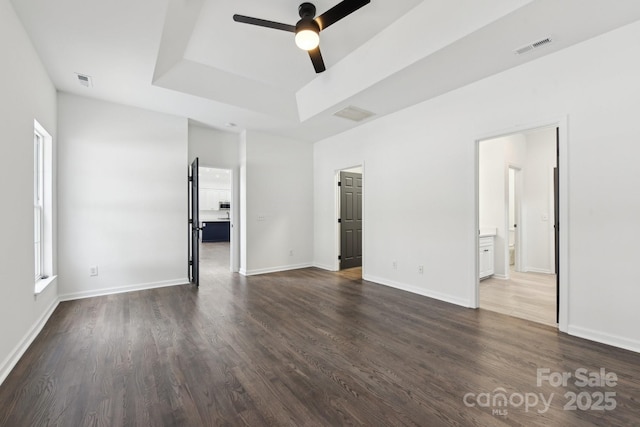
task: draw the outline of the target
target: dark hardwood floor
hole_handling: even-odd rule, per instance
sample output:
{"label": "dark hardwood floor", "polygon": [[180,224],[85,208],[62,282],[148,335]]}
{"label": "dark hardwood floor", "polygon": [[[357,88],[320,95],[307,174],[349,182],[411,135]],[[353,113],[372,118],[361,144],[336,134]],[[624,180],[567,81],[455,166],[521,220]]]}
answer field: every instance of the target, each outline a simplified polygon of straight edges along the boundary
{"label": "dark hardwood floor", "polygon": [[[197,426],[270,425],[279,426],[398,425],[429,426],[550,425],[554,426],[593,425],[640,426],[640,355],[561,334],[551,327],[484,310],[471,310],[314,268],[245,278],[228,272],[228,258],[214,263],[215,253],[225,248],[204,248],[204,269],[200,289],[186,285],[61,303],[46,326],[0,389],[0,426]],[[537,385],[537,368],[548,368],[549,374],[602,369],[617,374],[616,386],[578,387],[573,376],[566,386]],[[580,406],[597,403],[599,393],[613,393],[614,410],[563,409],[575,392]],[[508,397],[506,407],[493,400],[502,392]],[[552,403],[545,413],[540,396]],[[530,406],[527,410],[521,399],[528,399]]]}

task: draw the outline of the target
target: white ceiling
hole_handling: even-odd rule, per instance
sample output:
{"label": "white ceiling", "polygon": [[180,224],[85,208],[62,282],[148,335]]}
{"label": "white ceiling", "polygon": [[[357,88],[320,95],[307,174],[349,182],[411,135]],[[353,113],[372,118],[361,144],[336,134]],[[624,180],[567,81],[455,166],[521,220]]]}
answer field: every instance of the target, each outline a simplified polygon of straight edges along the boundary
{"label": "white ceiling", "polygon": [[[307,54],[296,47],[291,33],[233,22],[232,15],[236,13],[295,25],[299,0],[119,0],[99,1],[77,0],[11,0],[58,90],[181,116],[209,126],[230,131],[256,129],[313,142],[359,125],[332,114],[350,104],[377,113],[366,122],[572,45],[640,19],[640,0],[401,0],[387,1],[375,0],[321,33],[321,49],[328,70],[316,76]],[[553,43],[523,55],[514,55],[514,49],[551,35]],[[337,4],[339,0],[315,0],[318,15]],[[75,72],[92,76],[93,88],[79,85]],[[229,122],[237,124],[235,128],[224,127]]]}
{"label": "white ceiling", "polygon": [[[295,46],[293,33],[237,23],[231,19],[234,13],[295,25],[300,18],[298,14],[298,5],[302,1],[280,0],[262,1],[210,0],[204,2],[194,27],[189,29],[191,35],[184,55],[185,59],[276,87],[286,93],[292,94],[316,77],[308,54]],[[421,0],[396,0],[392,1],[375,1],[321,33],[321,51],[327,65],[335,64],[384,28],[391,24],[418,4]],[[314,0],[318,16],[333,6],[340,0]]]}
{"label": "white ceiling", "polygon": [[228,189],[232,188],[231,187],[231,175],[230,170],[213,168],[204,167],[200,166],[199,169],[199,182],[201,188]]}

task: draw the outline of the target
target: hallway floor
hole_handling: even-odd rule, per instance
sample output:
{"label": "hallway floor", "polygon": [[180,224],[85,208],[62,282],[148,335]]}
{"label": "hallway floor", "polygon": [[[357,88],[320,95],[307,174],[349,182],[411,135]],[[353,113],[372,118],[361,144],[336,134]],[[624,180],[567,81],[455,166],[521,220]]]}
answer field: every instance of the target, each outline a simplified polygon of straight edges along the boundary
{"label": "hallway floor", "polygon": [[555,274],[527,273],[516,272],[512,269],[510,273],[511,278],[507,280],[490,277],[480,282],[480,308],[529,320],[547,325],[556,326],[556,278]]}

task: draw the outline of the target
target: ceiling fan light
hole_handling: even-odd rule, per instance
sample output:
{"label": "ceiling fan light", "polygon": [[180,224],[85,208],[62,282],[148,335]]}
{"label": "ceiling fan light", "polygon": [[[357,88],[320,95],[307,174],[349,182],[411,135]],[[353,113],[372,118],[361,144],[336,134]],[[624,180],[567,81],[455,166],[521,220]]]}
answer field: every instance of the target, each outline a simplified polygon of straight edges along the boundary
{"label": "ceiling fan light", "polygon": [[296,24],[295,35],[295,40],[296,44],[300,49],[308,51],[312,50],[318,47],[319,43],[319,37],[320,27],[316,21],[309,17],[304,17]]}
{"label": "ceiling fan light", "polygon": [[307,51],[315,49],[319,44],[319,34],[311,29],[304,29],[296,33],[295,38],[296,45],[301,49]]}

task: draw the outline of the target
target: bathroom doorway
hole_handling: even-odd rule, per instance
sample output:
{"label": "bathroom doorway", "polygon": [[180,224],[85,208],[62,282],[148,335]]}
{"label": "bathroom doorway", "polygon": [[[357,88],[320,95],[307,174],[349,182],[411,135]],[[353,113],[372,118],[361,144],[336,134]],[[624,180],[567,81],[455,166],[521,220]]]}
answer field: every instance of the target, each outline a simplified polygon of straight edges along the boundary
{"label": "bathroom doorway", "polygon": [[518,226],[521,222],[520,214],[521,210],[520,200],[521,201],[520,189],[522,185],[522,172],[520,168],[510,164],[508,179],[508,236],[508,261],[509,267],[507,276],[511,276],[510,271],[513,270],[518,272],[522,271],[521,264],[521,249],[520,245],[522,238],[520,235]]}
{"label": "bathroom doorway", "polygon": [[[478,287],[480,308],[555,326],[558,321],[558,290],[556,284],[556,262],[555,234],[556,230],[554,172],[558,159],[557,151],[558,133],[554,125],[478,141],[478,220],[481,236],[480,244],[483,251],[482,270]],[[489,242],[493,251],[493,270],[487,271],[486,254]]]}

